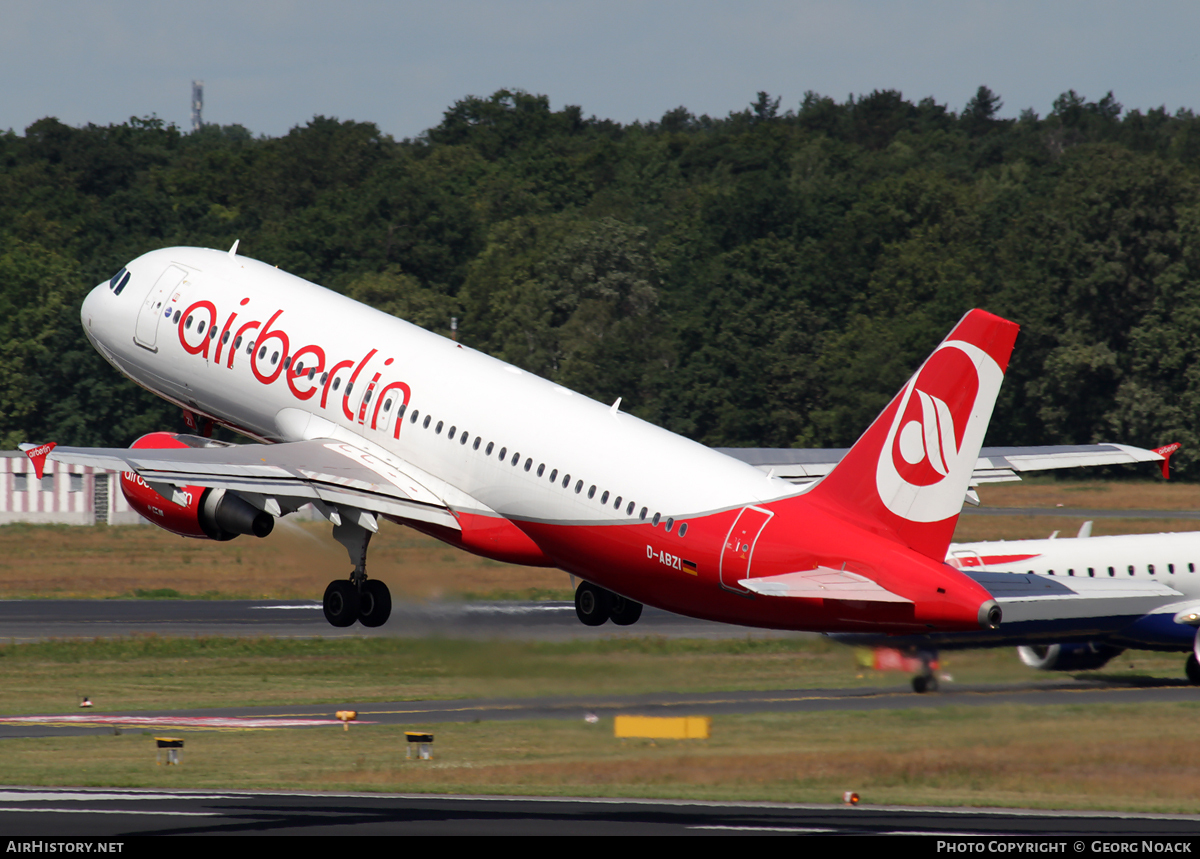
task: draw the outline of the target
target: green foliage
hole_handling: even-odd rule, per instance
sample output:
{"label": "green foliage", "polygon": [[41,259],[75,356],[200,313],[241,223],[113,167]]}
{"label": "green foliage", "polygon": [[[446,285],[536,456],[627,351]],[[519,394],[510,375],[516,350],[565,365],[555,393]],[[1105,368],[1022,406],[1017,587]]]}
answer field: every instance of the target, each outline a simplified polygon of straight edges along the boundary
{"label": "green foliage", "polygon": [[72,128],[50,117],[0,137],[0,432],[5,445],[50,437],[76,444],[127,443],[140,432],[177,425],[174,410],[120,379],[88,346],[77,313],[86,290],[147,249],[178,244],[230,245],[441,334],[457,316],[462,341],[605,402],[622,396],[625,407],[710,445],[849,445],[955,319],[977,305],[1021,322],[1022,332],[989,439],[993,443],[1123,441],[1150,446],[1179,439],[1183,473],[1199,439],[1193,427],[1200,402],[1200,182],[1200,120],[1190,111],[1124,111],[1111,92],[1094,101],[1068,90],[1045,118],[1000,119],[1001,95],[981,85],[960,112],[885,89],[840,101],[811,92],[791,107],[765,91],[726,118],[697,117],[681,106],[652,123],[624,126],[585,115],[578,106],[552,110],[548,96],[508,90],[460,99],[424,136],[396,142],[372,124],[317,117],[280,138],[256,138],[242,126],[208,126],[188,135],[152,116],[109,127]]}

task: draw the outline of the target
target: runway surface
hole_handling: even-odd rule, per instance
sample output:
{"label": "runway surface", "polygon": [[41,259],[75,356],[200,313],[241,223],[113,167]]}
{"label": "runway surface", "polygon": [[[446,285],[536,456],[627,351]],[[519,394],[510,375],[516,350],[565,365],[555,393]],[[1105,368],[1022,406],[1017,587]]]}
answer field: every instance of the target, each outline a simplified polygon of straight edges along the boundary
{"label": "runway surface", "polygon": [[17,642],[64,638],[113,637],[152,633],[167,636],[201,636],[359,637],[364,636],[423,637],[433,636],[480,639],[513,638],[540,640],[570,640],[589,634],[703,638],[803,636],[812,634],[771,631],[698,620],[647,607],[635,627],[619,627],[609,624],[595,630],[581,625],[570,602],[459,602],[395,603],[388,623],[374,630],[357,625],[340,630],[328,624],[317,601],[223,600],[0,600],[0,640]]}
{"label": "runway surface", "polygon": [[1058,836],[1092,843],[1093,838],[1148,837],[1187,846],[1200,831],[1200,816],[971,809],[933,809],[568,798],[285,793],[28,789],[0,788],[0,826],[8,839],[52,835],[51,841],[68,841],[73,837],[112,838],[143,835],[640,835],[806,835],[821,834],[912,835],[953,839],[974,836],[1001,838]]}

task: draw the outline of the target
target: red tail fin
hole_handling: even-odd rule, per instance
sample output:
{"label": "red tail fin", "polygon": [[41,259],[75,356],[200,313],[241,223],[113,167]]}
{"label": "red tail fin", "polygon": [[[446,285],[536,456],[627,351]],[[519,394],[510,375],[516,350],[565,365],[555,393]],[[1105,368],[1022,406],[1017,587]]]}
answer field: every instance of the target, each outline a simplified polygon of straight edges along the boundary
{"label": "red tail fin", "polygon": [[887,534],[936,561],[943,561],[974,470],[1019,326],[978,309],[967,313],[831,473],[812,490],[811,498],[824,502],[865,527]]}
{"label": "red tail fin", "polygon": [[43,477],[45,462],[47,457],[52,450],[57,446],[53,441],[39,446],[21,445],[21,448],[33,465],[36,478],[40,481]]}

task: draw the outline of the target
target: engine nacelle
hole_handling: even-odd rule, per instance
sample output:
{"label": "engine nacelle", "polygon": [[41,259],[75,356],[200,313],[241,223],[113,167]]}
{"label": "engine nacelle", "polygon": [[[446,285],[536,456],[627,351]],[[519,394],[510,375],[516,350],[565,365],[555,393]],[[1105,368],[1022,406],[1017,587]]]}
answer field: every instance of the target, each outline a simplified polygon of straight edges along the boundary
{"label": "engine nacelle", "polygon": [[[266,537],[273,529],[274,517],[252,505],[243,498],[222,488],[186,486],[179,490],[178,501],[164,497],[135,472],[127,471],[121,473],[121,488],[130,506],[145,518],[164,529],[181,536],[222,541],[230,540],[241,534],[252,534],[258,537]],[[210,446],[210,440],[157,431],[138,439],[131,447],[135,449],[160,449]]]}
{"label": "engine nacelle", "polygon": [[1064,671],[1077,671],[1098,669],[1125,650],[1111,645],[1090,642],[1079,644],[1065,644],[1021,646],[1016,649],[1022,662],[1029,667],[1041,670]]}

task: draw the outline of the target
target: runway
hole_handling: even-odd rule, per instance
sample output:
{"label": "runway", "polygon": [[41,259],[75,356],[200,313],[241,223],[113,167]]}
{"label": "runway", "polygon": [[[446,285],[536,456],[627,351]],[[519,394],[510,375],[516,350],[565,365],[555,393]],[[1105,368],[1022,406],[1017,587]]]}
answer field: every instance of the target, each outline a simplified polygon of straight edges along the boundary
{"label": "runway", "polygon": [[[158,791],[0,788],[0,826],[10,840],[37,836],[47,842],[69,842],[72,838],[111,839],[149,835],[583,835],[908,835],[953,841],[982,836],[1000,839],[1054,836],[1110,843],[1135,837],[1188,846],[1200,830],[1199,816],[979,809],[931,809],[581,798],[452,796],[220,791]],[[1068,842],[1060,852],[1072,850]]]}
{"label": "runway", "polygon": [[799,637],[813,634],[771,631],[698,620],[647,607],[638,623],[630,627],[604,626],[595,630],[581,625],[570,602],[460,602],[394,603],[391,619],[382,627],[370,629],[357,624],[340,630],[328,624],[317,601],[227,600],[0,600],[0,641],[24,642],[60,638],[100,638],[148,634],[182,636],[377,637],[442,637],[475,639],[514,638],[538,640],[570,640],[587,635],[650,635],[687,638]]}

